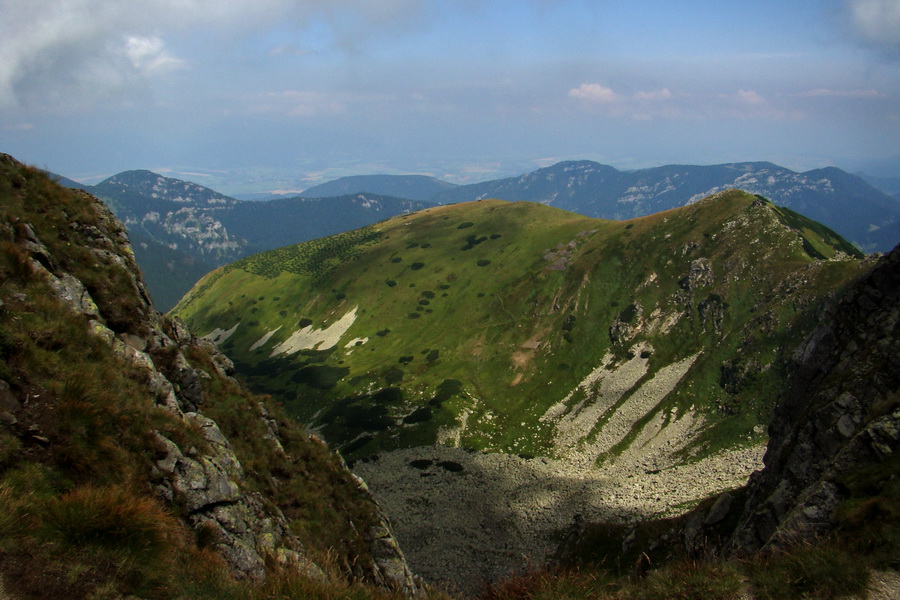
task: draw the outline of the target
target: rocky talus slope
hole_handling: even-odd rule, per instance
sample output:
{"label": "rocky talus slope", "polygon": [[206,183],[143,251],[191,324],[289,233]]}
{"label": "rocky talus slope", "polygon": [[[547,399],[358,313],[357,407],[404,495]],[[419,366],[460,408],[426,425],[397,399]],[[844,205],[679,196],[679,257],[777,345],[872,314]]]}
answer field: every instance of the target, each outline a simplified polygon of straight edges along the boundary
{"label": "rocky talus slope", "polygon": [[732,489],[745,483],[748,473],[761,466],[762,447],[722,452],[700,462],[649,471],[637,465],[622,463],[599,469],[545,457],[529,458],[497,453],[470,453],[458,448],[438,447],[405,449],[383,454],[373,463],[357,463],[354,468],[370,483],[394,522],[399,540],[415,572],[430,583],[467,595],[477,594],[486,584],[497,582],[528,567],[546,565],[556,553],[560,533],[575,523],[598,521],[634,523],[677,512],[692,504],[698,497]]}
{"label": "rocky talus slope", "polygon": [[575,523],[557,555],[562,564],[598,564],[640,577],[666,571],[669,565],[731,565],[740,575],[730,592],[741,598],[897,598],[900,593],[897,546],[898,484],[900,477],[900,371],[897,326],[900,319],[900,251],[899,247],[877,261],[840,294],[821,307],[817,326],[795,350],[789,383],[778,403],[769,428],[770,439],[763,460],[764,468],[752,474],[746,485],[708,498],[693,510],[673,520],[646,520],[623,525],[611,520]]}
{"label": "rocky talus slope", "polygon": [[[99,393],[81,391],[91,384],[91,373],[76,373],[64,382],[53,381],[53,373],[67,366],[38,363],[38,354],[25,355],[32,340],[41,351],[52,332],[35,329],[19,331],[18,326],[41,311],[73,328],[73,337],[85,335],[83,354],[100,369],[109,361],[126,376],[136,398],[115,399],[121,404],[133,402],[149,422],[134,421],[135,435],[147,443],[147,459],[135,458],[137,467],[127,474],[129,494],[142,494],[182,520],[205,548],[215,549],[236,579],[264,580],[272,569],[295,570],[319,580],[330,576],[313,559],[297,529],[302,529],[300,500],[288,493],[288,486],[333,486],[327,492],[358,511],[349,517],[335,499],[330,518],[357,534],[334,552],[348,575],[412,596],[422,593],[393,536],[391,525],[362,482],[346,470],[339,458],[247,391],[234,378],[233,364],[210,342],[194,337],[183,324],[153,311],[123,226],[102,203],[85,192],[59,189],[36,170],[25,167],[7,155],[0,155],[3,183],[0,216],[0,239],[5,259],[0,289],[0,359],[0,427],[2,435],[1,492],[12,489],[13,474],[28,468],[61,474],[58,494],[67,499],[85,489],[113,489],[108,477],[93,474],[118,468],[72,456],[82,432],[63,419],[73,410],[66,402],[78,396],[80,410]],[[11,551],[4,545],[6,591],[15,593],[21,582],[22,598],[28,597],[26,577],[11,566],[37,551]],[[95,445],[111,444],[102,450],[113,456],[128,440],[100,438]],[[223,427],[209,415],[238,419],[240,427]],[[237,441],[227,431],[247,430],[256,439]],[[101,422],[108,407],[90,407]],[[65,340],[57,340],[58,352],[68,351]],[[58,497],[46,499],[48,506],[60,505]],[[257,454],[240,450],[252,442]]]}

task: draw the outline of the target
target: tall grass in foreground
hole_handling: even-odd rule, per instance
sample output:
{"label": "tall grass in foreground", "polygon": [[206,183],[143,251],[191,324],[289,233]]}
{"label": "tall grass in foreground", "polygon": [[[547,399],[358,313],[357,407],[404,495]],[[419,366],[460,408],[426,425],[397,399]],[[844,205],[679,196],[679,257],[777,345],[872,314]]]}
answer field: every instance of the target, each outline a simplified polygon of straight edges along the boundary
{"label": "tall grass in foreground", "polygon": [[762,600],[792,600],[806,598],[829,600],[864,593],[869,581],[869,569],[859,556],[831,542],[816,544],[798,544],[785,551],[757,559],[749,565],[748,572],[754,593]]}

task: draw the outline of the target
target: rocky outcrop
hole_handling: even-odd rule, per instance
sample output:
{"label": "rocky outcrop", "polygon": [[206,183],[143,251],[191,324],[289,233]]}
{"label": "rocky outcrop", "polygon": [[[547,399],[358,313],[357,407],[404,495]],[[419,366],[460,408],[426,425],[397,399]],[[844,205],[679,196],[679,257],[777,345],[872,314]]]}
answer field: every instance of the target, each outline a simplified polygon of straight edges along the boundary
{"label": "rocky outcrop", "polygon": [[897,452],[900,441],[900,362],[900,340],[897,329],[900,321],[900,251],[899,247],[884,257],[824,315],[819,326],[798,349],[795,358],[798,364],[789,392],[778,407],[770,428],[770,443],[764,460],[766,468],[752,477],[748,485],[749,496],[733,538],[734,545],[741,550],[748,551],[809,537],[830,528],[836,507],[845,497],[840,482],[841,475],[882,461]]}
{"label": "rocky outcrop", "polygon": [[[150,431],[152,467],[146,478],[158,497],[171,506],[207,545],[216,549],[237,578],[264,579],[271,559],[316,578],[326,578],[325,573],[308,557],[300,540],[290,529],[290,523],[274,500],[248,486],[248,475],[233,447],[216,422],[202,413],[207,400],[205,383],[216,377],[236,387],[233,364],[213,343],[193,336],[181,321],[154,312],[123,227],[100,201],[83,192],[72,190],[91,217],[88,224],[73,216],[67,233],[83,258],[88,257],[92,264],[86,267],[60,250],[51,251],[41,239],[42,232],[22,220],[0,232],[4,241],[13,241],[20,249],[24,267],[33,279],[42,280],[56,300],[71,311],[73,320],[80,320],[92,334],[108,343],[125,368],[133,370],[146,391],[147,401],[163,407],[192,434],[180,437],[160,430]],[[363,502],[371,502],[370,512],[375,516],[372,531],[359,536],[369,544],[359,551],[365,557],[355,566],[358,576],[383,587],[402,590],[412,597],[422,591],[417,579],[412,575],[394,538],[391,526],[362,482],[356,490]],[[20,403],[0,379],[0,417],[6,425],[18,427],[29,443],[50,444],[39,430],[32,431],[17,422],[14,414]],[[275,453],[287,459],[278,426],[261,400],[247,407],[245,419],[259,419],[264,425],[262,437]],[[109,301],[114,292],[83,281],[85,272],[104,271],[117,284],[115,302]],[[18,165],[11,157],[0,155],[1,162]],[[197,356],[206,357],[205,368],[198,367]]]}

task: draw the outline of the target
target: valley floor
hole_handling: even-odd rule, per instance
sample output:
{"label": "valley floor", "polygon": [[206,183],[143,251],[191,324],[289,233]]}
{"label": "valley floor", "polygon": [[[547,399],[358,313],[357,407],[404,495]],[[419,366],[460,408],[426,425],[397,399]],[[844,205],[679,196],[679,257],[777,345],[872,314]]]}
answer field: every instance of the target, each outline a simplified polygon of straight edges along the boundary
{"label": "valley floor", "polygon": [[583,462],[542,458],[528,459],[506,454],[472,453],[458,448],[428,447],[399,450],[379,455],[376,461],[355,464],[354,469],[368,484],[392,520],[397,537],[413,571],[430,584],[466,594],[477,593],[487,581],[495,581],[526,566],[543,564],[558,546],[563,531],[578,520],[628,522],[655,516],[669,516],[686,511],[695,501],[744,484],[752,471],[761,468],[765,445],[727,451],[698,462],[664,468],[634,460],[622,460],[603,468],[585,466]]}

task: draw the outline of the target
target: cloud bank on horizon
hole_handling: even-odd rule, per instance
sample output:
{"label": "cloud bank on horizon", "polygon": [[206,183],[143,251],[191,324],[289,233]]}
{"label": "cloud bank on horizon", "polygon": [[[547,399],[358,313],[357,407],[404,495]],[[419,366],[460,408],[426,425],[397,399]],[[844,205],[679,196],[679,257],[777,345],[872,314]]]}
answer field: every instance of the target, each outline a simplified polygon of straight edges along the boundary
{"label": "cloud bank on horizon", "polygon": [[689,3],[611,0],[459,0],[146,0],[140,3],[103,0],[0,0],[0,150],[75,177],[108,174],[128,168],[180,169],[236,182],[288,173],[280,184],[289,186],[353,172],[421,172],[463,181],[513,172],[557,158],[591,158],[626,168],[673,162],[719,162],[760,159],[805,167],[896,155],[900,129],[900,3],[896,0],[762,0],[756,3],[705,0]]}

